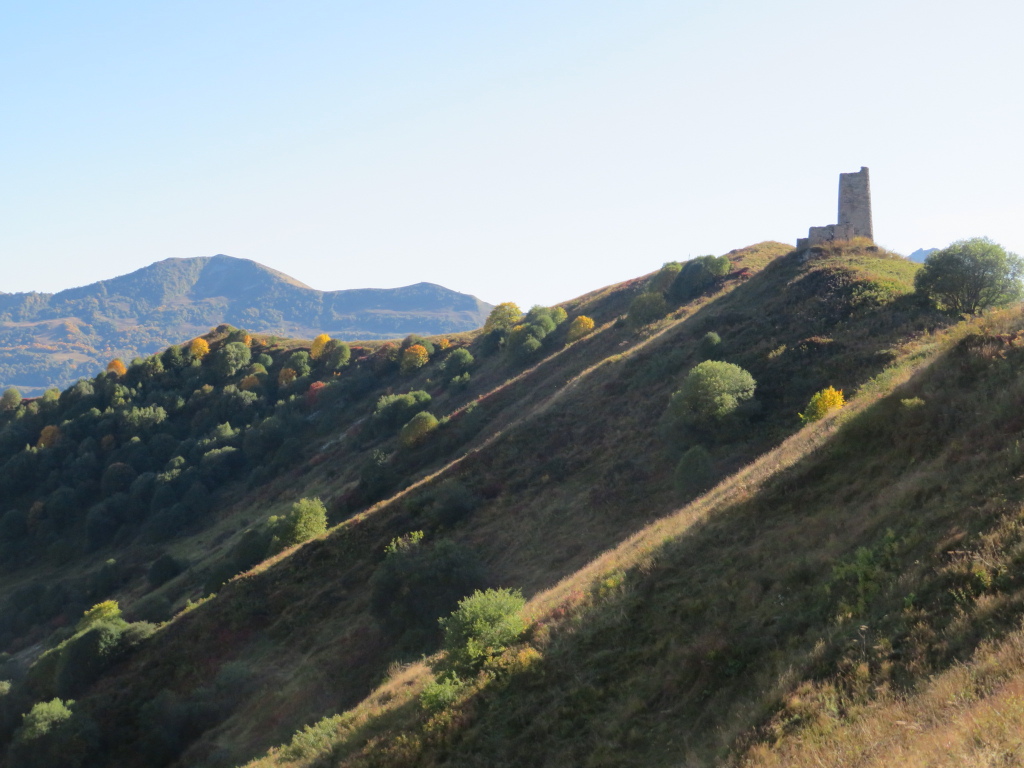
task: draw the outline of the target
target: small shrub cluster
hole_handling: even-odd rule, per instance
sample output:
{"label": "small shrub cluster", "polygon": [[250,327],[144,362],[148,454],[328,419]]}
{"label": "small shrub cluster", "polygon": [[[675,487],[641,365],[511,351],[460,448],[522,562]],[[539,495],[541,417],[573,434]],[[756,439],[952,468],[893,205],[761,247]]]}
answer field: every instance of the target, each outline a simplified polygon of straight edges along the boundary
{"label": "small shrub cluster", "polygon": [[513,361],[522,363],[533,359],[540,351],[544,340],[555,328],[566,320],[567,316],[565,310],[560,307],[548,307],[534,306],[526,315],[521,322],[511,328],[505,340],[506,352]]}

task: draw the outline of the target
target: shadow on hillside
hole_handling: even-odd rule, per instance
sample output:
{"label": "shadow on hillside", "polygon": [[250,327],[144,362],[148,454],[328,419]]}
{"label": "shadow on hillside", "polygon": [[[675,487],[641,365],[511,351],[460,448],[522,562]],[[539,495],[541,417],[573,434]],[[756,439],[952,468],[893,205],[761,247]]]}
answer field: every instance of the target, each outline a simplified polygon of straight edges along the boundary
{"label": "shadow on hillside", "polygon": [[[1024,529],[1013,521],[1023,494],[1016,479],[1024,465],[1018,445],[1024,425],[1018,414],[1024,386],[1015,372],[1024,361],[1024,350],[977,336],[954,348],[893,393],[844,424],[827,447],[803,458],[748,501],[726,508],[663,545],[651,565],[629,571],[622,588],[609,591],[599,583],[568,631],[558,631],[541,662],[498,691],[470,705],[473,726],[443,748],[451,764],[490,766],[592,764],[627,766],[709,764],[746,745],[774,713],[776,729],[769,738],[831,718],[840,722],[844,712],[886,689],[907,689],[968,656],[979,644],[1018,627],[1024,608],[1024,578],[1011,567],[1014,548],[1024,543]],[[803,688],[802,701],[791,696],[804,680],[818,688]],[[815,699],[812,689],[832,691]]]}

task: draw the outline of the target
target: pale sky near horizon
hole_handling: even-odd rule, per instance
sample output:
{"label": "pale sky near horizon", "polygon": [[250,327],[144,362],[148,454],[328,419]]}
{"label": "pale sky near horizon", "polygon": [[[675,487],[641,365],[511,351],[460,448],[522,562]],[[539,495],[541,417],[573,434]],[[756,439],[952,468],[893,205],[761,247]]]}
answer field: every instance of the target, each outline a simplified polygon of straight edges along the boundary
{"label": "pale sky near horizon", "polygon": [[792,243],[812,225],[835,223],[838,173],[870,166],[877,242],[901,253],[984,235],[1024,255],[1024,154],[1021,149],[1024,5],[1014,2],[822,1],[522,0],[516,3],[205,0],[16,3],[0,0],[0,291],[52,292],[129,272],[165,258],[227,254],[260,262],[322,290],[436,283],[497,303],[550,304],[654,270],[665,261],[726,251],[770,238]]}

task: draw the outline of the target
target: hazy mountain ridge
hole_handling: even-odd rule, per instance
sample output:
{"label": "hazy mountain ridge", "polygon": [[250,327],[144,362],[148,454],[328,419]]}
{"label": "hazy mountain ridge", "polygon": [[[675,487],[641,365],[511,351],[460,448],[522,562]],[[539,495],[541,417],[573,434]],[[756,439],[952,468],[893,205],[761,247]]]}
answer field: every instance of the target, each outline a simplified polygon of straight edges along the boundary
{"label": "hazy mountain ridge", "polygon": [[481,326],[491,306],[475,297],[426,282],[393,289],[316,290],[282,273],[249,260],[220,256],[164,260],[123,276],[51,294],[33,293],[0,293],[0,388],[15,384],[29,393],[50,385],[66,386],[78,377],[92,375],[115,356],[129,360],[196,336],[223,322],[279,336],[309,338],[323,332],[345,340],[401,337],[410,333],[433,334],[471,330]]}

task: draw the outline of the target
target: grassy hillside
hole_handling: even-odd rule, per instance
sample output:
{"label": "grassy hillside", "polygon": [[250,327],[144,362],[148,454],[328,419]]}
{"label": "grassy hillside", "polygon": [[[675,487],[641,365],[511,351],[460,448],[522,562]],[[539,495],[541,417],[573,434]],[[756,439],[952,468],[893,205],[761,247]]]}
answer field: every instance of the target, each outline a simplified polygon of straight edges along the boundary
{"label": "grassy hillside", "polygon": [[323,332],[346,340],[392,338],[412,333],[430,334],[468,331],[480,327],[491,306],[477,299],[426,282],[394,289],[316,290],[284,274],[251,261],[220,255],[187,259],[166,259],[127,275],[53,294],[28,293],[0,294],[0,389],[17,385],[25,395],[38,395],[49,385],[64,388],[81,376],[92,377],[116,356],[127,362],[207,332],[212,327],[226,322],[260,333],[309,338]]}
{"label": "grassy hillside", "polygon": [[[76,709],[92,728],[82,742],[90,765],[237,765],[282,742],[261,764],[648,765],[781,760],[818,730],[839,739],[859,706],[911,690],[924,676],[967,661],[983,635],[969,619],[956,643],[947,642],[956,615],[926,558],[952,534],[944,529],[984,482],[950,493],[950,471],[937,462],[947,448],[963,460],[960,429],[967,402],[991,402],[990,422],[1000,424],[995,373],[1012,354],[1013,342],[969,342],[909,294],[916,265],[862,243],[796,254],[776,243],[730,253],[731,272],[701,295],[642,326],[627,318],[636,296],[664,282],[656,274],[565,303],[568,318],[525,360],[490,334],[456,341],[475,356],[469,382],[454,387],[441,372],[443,355],[405,377],[366,353],[321,390],[324,405],[306,404],[300,442],[251,467],[247,486],[227,483],[210,511],[184,536],[144,552],[128,535],[91,555],[93,563],[113,553],[143,562],[165,548],[189,567],[158,586],[131,575],[110,591],[135,619],[160,604],[176,609],[216,588],[217,595],[163,625],[76,694]],[[532,623],[523,643],[462,690],[461,700],[434,712],[423,711],[417,696],[431,675],[419,657],[438,648],[433,622],[395,611],[403,594],[384,592],[388,541],[421,530],[424,547],[408,589],[452,579],[451,562],[466,584],[522,588]],[[685,372],[708,355],[746,367],[758,382],[755,400],[713,430],[677,429],[663,415]],[[300,495],[323,497],[335,525],[327,535],[273,556],[221,587],[270,514],[282,514]],[[420,445],[405,446],[371,414],[381,393],[427,389],[440,426]],[[674,481],[675,463],[696,443],[708,449],[715,488],[705,495]],[[840,416],[802,429],[798,417],[813,393],[830,384],[856,396]],[[7,697],[12,710],[53,696],[52,674],[38,660]],[[595,332],[566,346],[566,326],[581,313],[596,320]],[[924,632],[910,652],[893,639]],[[910,511],[923,521],[913,529],[895,523]],[[20,580],[48,578],[35,570],[12,577],[6,591]],[[26,665],[39,650],[16,639]],[[433,606],[446,597],[426,591],[417,600]],[[965,546],[984,529],[964,529]],[[709,331],[722,341],[708,350]]]}

